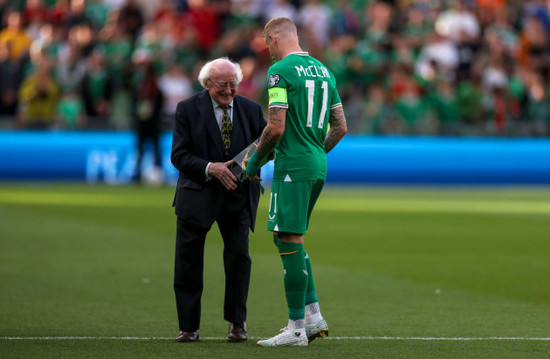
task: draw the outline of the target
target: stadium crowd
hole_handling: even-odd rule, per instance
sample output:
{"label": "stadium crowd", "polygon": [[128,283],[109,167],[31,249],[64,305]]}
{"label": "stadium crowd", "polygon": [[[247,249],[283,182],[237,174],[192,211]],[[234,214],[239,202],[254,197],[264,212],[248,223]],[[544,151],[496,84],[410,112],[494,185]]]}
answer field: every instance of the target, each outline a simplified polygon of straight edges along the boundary
{"label": "stadium crowd", "polygon": [[261,34],[264,24],[273,17],[286,16],[298,23],[302,46],[334,72],[346,110],[349,132],[359,134],[419,134],[511,136],[549,136],[550,129],[550,0],[330,0],[25,0],[0,0],[0,124],[1,128],[132,129],[134,121],[151,116],[158,98],[163,100],[158,112],[165,129],[171,129],[176,103],[200,90],[196,74],[206,60],[225,55],[240,63],[245,76],[237,92],[266,105],[266,72],[271,62]]}

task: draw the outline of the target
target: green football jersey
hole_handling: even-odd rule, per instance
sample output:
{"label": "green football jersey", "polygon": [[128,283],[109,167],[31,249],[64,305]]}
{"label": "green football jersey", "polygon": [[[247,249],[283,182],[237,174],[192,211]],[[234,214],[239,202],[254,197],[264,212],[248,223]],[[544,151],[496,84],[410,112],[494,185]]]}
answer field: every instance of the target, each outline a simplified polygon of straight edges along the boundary
{"label": "green football jersey", "polygon": [[269,108],[277,107],[286,109],[285,132],[275,148],[275,157],[274,180],[287,181],[299,181],[325,179],[327,170],[326,155],[324,140],[327,132],[330,110],[337,107],[342,106],[337,90],[334,76],[323,64],[305,52],[290,54],[270,67],[268,74]]}

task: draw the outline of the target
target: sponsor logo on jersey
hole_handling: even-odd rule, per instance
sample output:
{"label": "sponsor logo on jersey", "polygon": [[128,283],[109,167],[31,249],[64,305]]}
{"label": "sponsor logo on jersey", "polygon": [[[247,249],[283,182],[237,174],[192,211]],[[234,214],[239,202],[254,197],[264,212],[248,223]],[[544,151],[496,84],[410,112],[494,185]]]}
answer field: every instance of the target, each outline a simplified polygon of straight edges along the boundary
{"label": "sponsor logo on jersey", "polygon": [[281,79],[280,75],[276,75],[278,74],[274,75],[270,75],[268,79],[268,81],[269,87],[273,87],[279,83]]}

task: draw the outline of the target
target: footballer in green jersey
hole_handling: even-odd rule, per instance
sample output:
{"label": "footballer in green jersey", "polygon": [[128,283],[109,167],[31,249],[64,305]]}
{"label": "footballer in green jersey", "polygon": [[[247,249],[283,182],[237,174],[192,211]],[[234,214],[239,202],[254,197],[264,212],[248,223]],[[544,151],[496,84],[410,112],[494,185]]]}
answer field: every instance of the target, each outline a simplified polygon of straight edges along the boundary
{"label": "footballer in green jersey", "polygon": [[289,18],[274,18],[266,24],[263,35],[268,50],[276,62],[268,71],[268,90],[269,94],[268,121],[255,152],[250,158],[245,169],[248,180],[257,182],[262,180],[257,176],[261,161],[275,151],[275,166],[268,219],[268,230],[273,231],[275,242],[283,263],[285,296],[287,300],[289,321],[287,327],[279,334],[271,338],[258,341],[259,346],[305,346],[315,338],[328,335],[328,325],[321,314],[314,282],[311,261],[304,248],[304,238],[315,203],[322,190],[327,171],[326,154],[335,147],[347,132],[347,127],[340,98],[337,92],[334,77],[324,65],[301,49],[295,24]]}

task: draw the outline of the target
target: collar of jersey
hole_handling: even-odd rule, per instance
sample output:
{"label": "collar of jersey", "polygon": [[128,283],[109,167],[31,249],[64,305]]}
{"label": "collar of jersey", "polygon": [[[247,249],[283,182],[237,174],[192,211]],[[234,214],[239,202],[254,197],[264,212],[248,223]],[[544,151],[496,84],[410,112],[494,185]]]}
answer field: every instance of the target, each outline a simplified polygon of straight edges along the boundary
{"label": "collar of jersey", "polygon": [[307,52],[291,52],[293,53],[289,53],[289,55],[294,55],[305,56],[309,56],[309,53]]}

